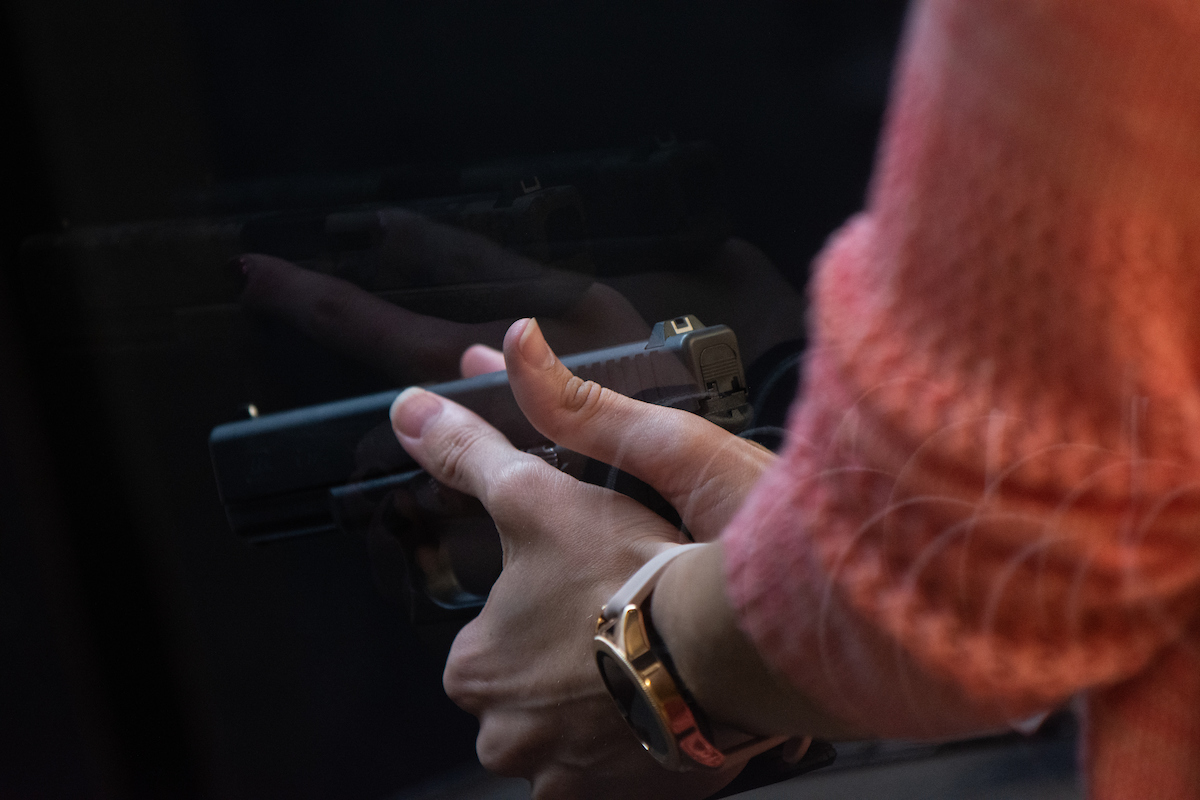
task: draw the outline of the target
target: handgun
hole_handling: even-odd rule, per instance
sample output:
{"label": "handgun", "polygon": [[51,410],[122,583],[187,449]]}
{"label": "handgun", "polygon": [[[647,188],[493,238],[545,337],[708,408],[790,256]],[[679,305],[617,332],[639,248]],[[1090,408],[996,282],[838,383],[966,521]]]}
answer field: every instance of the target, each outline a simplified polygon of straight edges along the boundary
{"label": "handgun", "polygon": [[[363,533],[400,557],[391,563],[394,591],[415,625],[439,631],[431,637],[447,653],[449,636],[479,611],[502,566],[497,532],[479,502],[436,483],[399,445],[390,427],[389,410],[397,390],[219,425],[210,433],[210,448],[217,484],[230,523],[236,535],[255,543],[338,530]],[[723,325],[705,327],[696,316],[688,315],[657,323],[644,341],[566,356],[561,361],[576,375],[636,399],[696,413],[730,432],[743,433],[753,422],[744,371],[734,331]],[[620,490],[668,517],[673,511],[650,487],[615,469],[566,450],[538,433],[520,412],[504,372],[497,372],[425,387],[474,411],[502,432],[515,447],[531,452],[575,477]],[[736,780],[709,800],[789,779],[832,763],[837,753],[828,742],[814,741],[798,763],[783,758],[784,744],[754,757]],[[434,525],[423,524],[430,511],[437,518]]]}
{"label": "handgun", "polygon": [[[405,588],[402,599],[414,624],[469,617],[479,610],[499,572],[500,554],[495,531],[479,503],[434,482],[398,444],[390,426],[389,409],[399,389],[220,425],[212,431],[209,444],[218,489],[232,530],[241,538],[258,543],[341,530],[350,534],[384,530],[402,544]],[[576,375],[633,398],[695,413],[733,433],[749,426],[752,414],[736,335],[727,325],[706,326],[693,315],[657,322],[647,340],[566,356],[562,362]],[[514,447],[531,452],[573,476],[628,493],[669,518],[673,511],[643,483],[556,445],[537,432],[522,414],[503,371],[424,387],[474,411],[504,434]]]}

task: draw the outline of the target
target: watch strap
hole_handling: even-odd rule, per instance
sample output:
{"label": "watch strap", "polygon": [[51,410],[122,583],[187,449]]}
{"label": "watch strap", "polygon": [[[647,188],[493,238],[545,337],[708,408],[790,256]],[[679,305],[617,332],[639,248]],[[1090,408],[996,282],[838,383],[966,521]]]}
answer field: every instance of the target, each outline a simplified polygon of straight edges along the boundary
{"label": "watch strap", "polygon": [[624,608],[630,604],[641,605],[653,590],[657,580],[673,560],[689,550],[705,546],[697,543],[675,546],[665,550],[649,560],[614,593],[601,609],[601,617],[606,620],[611,620],[621,613]]}

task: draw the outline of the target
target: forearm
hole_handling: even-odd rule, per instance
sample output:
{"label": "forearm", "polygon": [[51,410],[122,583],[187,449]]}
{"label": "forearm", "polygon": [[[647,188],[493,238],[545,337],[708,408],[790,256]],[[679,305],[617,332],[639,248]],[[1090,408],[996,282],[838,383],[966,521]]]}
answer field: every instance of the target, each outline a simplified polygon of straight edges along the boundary
{"label": "forearm", "polygon": [[653,592],[652,617],[683,681],[711,720],[756,734],[793,736],[808,735],[833,739],[859,738],[863,733],[826,714],[819,705],[770,669],[737,625],[736,617],[724,589],[724,570],[721,544],[716,542],[675,559]]}
{"label": "forearm", "polygon": [[[752,733],[771,736],[811,736],[839,741],[874,737],[939,738],[1006,729],[1037,709],[1016,709],[1003,703],[982,702],[965,694],[954,682],[925,668],[877,630],[870,620],[848,614],[844,608],[831,612],[838,602],[814,590],[812,604],[796,613],[807,618],[793,620],[798,637],[815,628],[818,615],[826,614],[837,621],[829,632],[833,651],[857,653],[855,663],[824,663],[824,668],[845,676],[870,674],[892,700],[879,706],[879,725],[842,718],[826,710],[828,686],[814,683],[811,688],[798,686],[769,665],[741,629],[727,593],[723,547],[718,541],[675,559],[661,579],[653,595],[651,615],[683,682],[712,721]],[[897,716],[886,707],[895,702],[928,710],[916,723],[898,729],[886,721]],[[829,655],[813,646],[809,658],[816,664]]]}

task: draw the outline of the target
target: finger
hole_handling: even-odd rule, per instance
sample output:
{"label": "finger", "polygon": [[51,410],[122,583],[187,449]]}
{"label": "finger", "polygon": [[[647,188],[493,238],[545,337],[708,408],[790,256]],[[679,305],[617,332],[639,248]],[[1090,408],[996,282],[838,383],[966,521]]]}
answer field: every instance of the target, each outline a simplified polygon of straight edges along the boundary
{"label": "finger", "polygon": [[505,369],[504,357],[502,352],[494,348],[481,344],[473,344],[464,351],[460,361],[460,372],[463,378],[468,378],[483,374],[501,371]]}
{"label": "finger", "polygon": [[383,240],[365,255],[374,260],[378,278],[399,285],[443,285],[471,283],[487,280],[522,280],[541,279],[561,273],[504,247],[480,234],[433,221],[413,212],[400,209],[386,209],[378,212],[378,219],[383,232]]}
{"label": "finger", "polygon": [[[459,323],[413,312],[378,297],[347,281],[300,267],[277,257],[250,254],[240,257],[247,284],[240,299],[246,308],[280,318],[322,343],[385,372],[398,384],[457,378],[460,354],[474,343],[499,345],[512,318],[481,323]],[[592,284],[569,310],[567,322],[548,321],[546,333],[563,353],[602,347],[642,338],[647,327],[620,294],[600,284]]]}
{"label": "finger", "polygon": [[733,515],[746,492],[775,456],[725,431],[695,414],[633,400],[598,385],[575,378],[553,353],[534,319],[516,322],[505,337],[504,350],[510,383],[523,412],[538,431],[562,446],[617,467],[650,484],[679,511],[689,530],[699,539],[714,538]]}
{"label": "finger", "polygon": [[550,759],[554,732],[522,707],[512,710],[491,711],[480,715],[480,729],[476,741],[476,752],[481,765],[491,773],[510,777],[526,777],[536,773],[540,765]]}
{"label": "finger", "polygon": [[790,738],[784,742],[780,752],[780,757],[785,763],[792,764],[797,764],[803,758],[810,748],[813,741],[813,737],[809,736]]}
{"label": "finger", "polygon": [[418,387],[411,387],[400,394],[393,403],[390,412],[392,427],[401,445],[434,479],[452,488],[478,498],[493,516],[494,493],[512,492],[512,481],[528,480],[527,489],[560,474],[539,458],[515,449],[502,434],[474,413],[453,402]]}
{"label": "finger", "polygon": [[[455,358],[472,341],[498,345],[509,324],[520,314],[560,315],[579,303],[593,281],[580,273],[550,268],[505,248],[479,234],[435,222],[403,209],[384,209],[376,212],[383,239],[368,249],[341,254],[337,267],[339,274],[370,275],[370,290],[388,291],[437,286],[455,293],[457,307],[487,325],[487,334],[470,340],[466,326],[405,310],[378,298],[371,303],[354,291],[355,285],[332,276],[301,269],[275,257],[258,264],[260,257],[248,256],[243,266],[249,281],[242,299],[246,306],[282,315],[318,339],[362,357],[363,351],[375,362],[380,340],[373,337],[381,327],[403,332],[407,340],[423,339],[422,347],[394,351],[392,359],[411,372],[416,366],[428,377],[453,377],[448,370],[456,361],[444,358],[449,347]],[[428,359],[419,356],[431,346],[437,349],[432,359],[443,374],[430,373]],[[485,298],[479,294],[479,284],[490,282]],[[500,307],[513,306],[506,314]]]}
{"label": "finger", "polygon": [[[478,499],[495,523],[500,539],[504,571],[489,593],[489,601],[478,619],[487,616],[495,598],[512,594],[505,604],[510,609],[529,602],[528,578],[549,579],[544,570],[560,568],[556,559],[525,561],[536,565],[513,585],[504,582],[511,560],[531,546],[535,552],[562,552],[562,546],[603,553],[610,564],[617,567],[622,580],[663,547],[679,543],[678,531],[632,499],[596,486],[580,483],[533,454],[516,450],[502,434],[477,415],[450,400],[414,386],[399,394],[391,409],[391,425],[400,444],[435,481]],[[610,538],[620,542],[621,547],[606,547]],[[594,599],[597,605],[603,601],[602,590]]]}
{"label": "finger", "polygon": [[381,369],[398,382],[454,378],[459,354],[473,342],[499,343],[508,324],[506,320],[477,324],[463,324],[414,313],[379,298],[346,281],[299,267],[277,257],[246,254],[241,260],[247,280],[241,302],[248,308],[281,318],[321,342]]}

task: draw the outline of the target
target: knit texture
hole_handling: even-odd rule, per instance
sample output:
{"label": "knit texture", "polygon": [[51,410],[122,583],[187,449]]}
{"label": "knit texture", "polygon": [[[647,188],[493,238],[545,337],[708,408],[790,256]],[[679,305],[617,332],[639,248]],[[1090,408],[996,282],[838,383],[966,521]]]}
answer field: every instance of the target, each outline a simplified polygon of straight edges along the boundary
{"label": "knit texture", "polygon": [[784,452],[725,533],[728,589],[744,629],[772,665],[831,712],[881,736],[937,736],[1018,722],[1085,692],[1087,762],[1093,798],[1200,798],[1200,644],[1194,635],[1200,603],[1200,107],[1200,5],[1192,0],[928,0],[913,7],[868,207],[834,236],[818,260],[813,289],[813,344]]}

